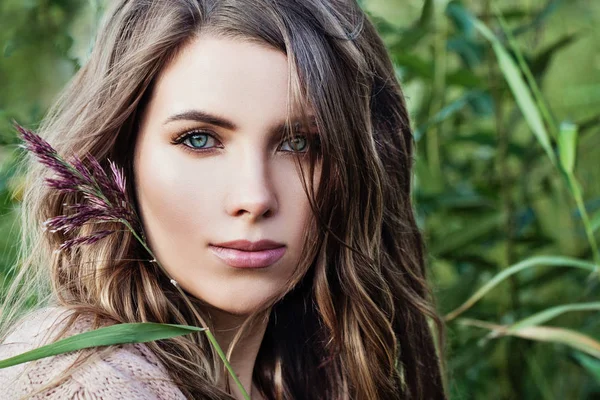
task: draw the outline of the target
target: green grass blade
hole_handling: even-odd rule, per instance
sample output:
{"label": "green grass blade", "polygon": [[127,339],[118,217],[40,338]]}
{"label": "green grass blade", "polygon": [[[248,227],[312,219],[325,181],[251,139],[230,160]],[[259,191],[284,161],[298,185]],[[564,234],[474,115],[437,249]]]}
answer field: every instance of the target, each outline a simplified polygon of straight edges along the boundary
{"label": "green grass blade", "polygon": [[593,338],[584,334],[568,329],[555,327],[541,326],[532,326],[505,333],[509,335],[533,340],[563,344],[574,348],[584,352],[596,358],[600,359],[600,342]]}
{"label": "green grass blade", "polygon": [[538,109],[542,117],[545,121],[552,134],[556,136],[557,132],[557,125],[551,114],[544,98],[531,70],[528,65],[516,41],[516,40],[498,8],[494,5],[494,9],[503,32],[508,40],[508,43],[513,51],[519,67],[525,78],[535,100]]}
{"label": "green grass blade", "polygon": [[497,58],[499,66],[526,121],[553,164],[556,165],[556,159],[547,130],[544,124],[540,113],[533,98],[532,94],[515,62],[500,42],[487,26],[477,19],[473,19],[473,23],[479,31],[491,44]]}
{"label": "green grass blade", "polygon": [[512,331],[528,327],[542,324],[564,313],[575,311],[581,311],[600,310],[600,302],[589,302],[591,303],[568,304],[558,306],[550,308],[534,314],[511,325],[508,329],[508,331]]}
{"label": "green grass blade", "polygon": [[566,257],[554,256],[538,256],[524,260],[505,269],[496,275],[478,290],[463,304],[445,316],[445,320],[449,321],[455,318],[471,307],[497,285],[509,277],[525,269],[542,265],[556,267],[570,267],[588,270],[593,273],[597,268],[596,264],[581,260]]}
{"label": "green grass blade", "polygon": [[35,360],[47,357],[91,347],[104,346],[128,343],[140,343],[170,338],[196,332],[204,331],[204,328],[182,325],[151,323],[125,323],[123,324],[118,324],[74,335],[51,344],[45,345],[35,349],[4,360],[0,360],[0,369]]}
{"label": "green grass blade", "polygon": [[509,331],[507,326],[495,324],[484,321],[469,319],[460,319],[459,322],[464,325],[474,326],[490,330],[491,332],[489,337],[494,338],[505,336],[513,336],[538,341],[564,344],[600,359],[600,342],[593,338],[579,332],[564,328],[543,326],[531,326],[513,331]]}

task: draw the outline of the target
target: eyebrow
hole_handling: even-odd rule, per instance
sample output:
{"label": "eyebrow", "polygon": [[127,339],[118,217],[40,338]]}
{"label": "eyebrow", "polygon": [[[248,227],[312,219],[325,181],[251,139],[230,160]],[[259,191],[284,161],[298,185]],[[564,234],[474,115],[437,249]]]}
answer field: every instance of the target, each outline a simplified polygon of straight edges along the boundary
{"label": "eyebrow", "polygon": [[[167,118],[163,125],[176,121],[193,121],[202,122],[224,128],[230,130],[237,130],[238,126],[233,122],[221,116],[197,109],[192,110],[188,110],[171,116]],[[285,121],[278,124],[270,130],[273,133],[280,133],[284,131],[286,125]],[[308,115],[309,123],[309,127],[316,127],[316,118],[312,115]],[[299,118],[291,120],[293,124],[300,123]]]}
{"label": "eyebrow", "polygon": [[195,121],[202,122],[221,127],[226,129],[233,130],[237,130],[237,125],[231,121],[227,119],[217,115],[211,114],[207,112],[199,110],[188,110],[171,116],[164,122],[164,126],[165,125],[171,122],[178,121]]}

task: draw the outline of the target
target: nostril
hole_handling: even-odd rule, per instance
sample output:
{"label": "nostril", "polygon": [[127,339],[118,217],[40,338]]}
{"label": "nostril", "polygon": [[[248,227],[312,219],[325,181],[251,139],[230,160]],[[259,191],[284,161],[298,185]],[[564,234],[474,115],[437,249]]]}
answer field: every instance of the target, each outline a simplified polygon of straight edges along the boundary
{"label": "nostril", "polygon": [[273,216],[277,213],[278,203],[276,194],[264,175],[259,176],[254,175],[238,176],[238,181],[233,184],[231,189],[227,195],[225,201],[225,208],[227,213],[231,216],[239,218],[242,217],[251,220],[255,220],[263,218],[269,218]]}
{"label": "nostril", "polygon": [[250,206],[242,206],[238,208],[231,213],[234,217],[245,217],[243,216],[249,217],[253,219],[266,218],[270,218],[274,213],[274,209],[266,205],[258,205]]}

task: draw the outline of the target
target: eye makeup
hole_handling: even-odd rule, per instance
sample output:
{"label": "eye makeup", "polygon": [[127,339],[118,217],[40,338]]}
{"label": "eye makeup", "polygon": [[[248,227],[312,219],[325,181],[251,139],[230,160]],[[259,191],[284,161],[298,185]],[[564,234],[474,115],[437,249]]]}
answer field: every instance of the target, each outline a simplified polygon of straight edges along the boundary
{"label": "eye makeup", "polygon": [[[181,146],[186,151],[193,153],[205,153],[214,152],[218,149],[225,148],[218,136],[213,132],[201,129],[186,130],[171,140],[171,144]],[[313,147],[319,148],[320,141],[317,135],[308,135],[299,132],[290,138],[285,138],[278,144],[277,151],[285,153],[290,153],[294,154],[307,153]]]}
{"label": "eye makeup", "polygon": [[[180,146],[186,151],[193,153],[207,153],[214,152],[218,149],[223,148],[223,145],[215,133],[209,131],[198,129],[193,129],[184,132],[171,141],[171,144]],[[197,148],[193,143],[202,146]],[[210,144],[210,148],[206,146]]]}

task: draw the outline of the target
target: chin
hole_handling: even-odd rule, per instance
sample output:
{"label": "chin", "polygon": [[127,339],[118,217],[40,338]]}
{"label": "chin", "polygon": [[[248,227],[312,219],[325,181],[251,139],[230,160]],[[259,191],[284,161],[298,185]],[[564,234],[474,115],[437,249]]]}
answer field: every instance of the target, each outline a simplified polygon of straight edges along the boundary
{"label": "chin", "polygon": [[234,297],[215,299],[211,299],[203,298],[203,301],[208,304],[209,308],[215,311],[239,317],[247,316],[261,309],[265,306],[269,299],[262,296],[252,297],[245,296],[245,297],[236,296]]}
{"label": "chin", "polygon": [[247,316],[258,310],[259,308],[258,306],[254,307],[250,307],[237,305],[227,305],[224,307],[216,307],[219,311],[235,316],[240,316],[238,317]]}

